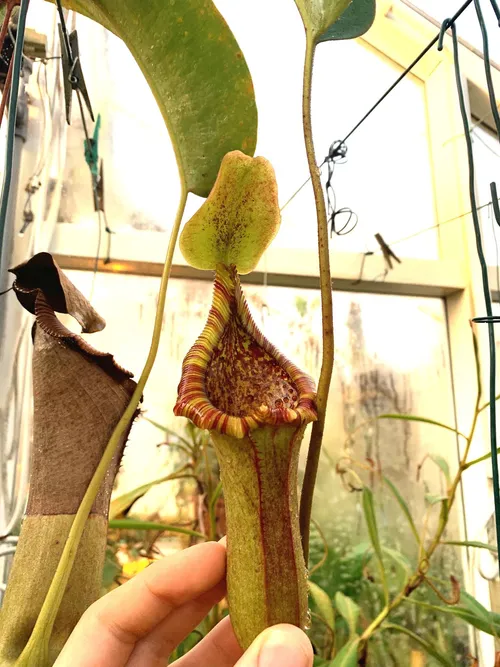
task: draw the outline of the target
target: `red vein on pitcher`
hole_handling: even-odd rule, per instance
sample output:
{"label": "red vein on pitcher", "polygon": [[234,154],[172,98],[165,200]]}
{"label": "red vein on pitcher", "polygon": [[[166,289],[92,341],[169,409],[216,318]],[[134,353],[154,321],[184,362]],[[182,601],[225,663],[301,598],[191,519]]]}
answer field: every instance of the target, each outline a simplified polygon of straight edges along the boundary
{"label": "red vein on pitcher", "polygon": [[205,328],[185,358],[174,413],[189,418],[200,428],[214,430],[241,439],[251,431],[266,424],[304,424],[316,419],[314,382],[264,337],[252,318],[235,269],[218,264],[216,274],[212,305]]}

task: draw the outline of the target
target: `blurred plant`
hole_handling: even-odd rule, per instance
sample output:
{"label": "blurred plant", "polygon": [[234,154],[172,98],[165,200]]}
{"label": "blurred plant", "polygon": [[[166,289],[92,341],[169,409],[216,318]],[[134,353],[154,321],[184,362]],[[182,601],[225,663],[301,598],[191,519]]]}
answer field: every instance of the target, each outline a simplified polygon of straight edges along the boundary
{"label": "blurred plant", "polygon": [[[454,646],[447,627],[451,619],[463,621],[477,629],[497,637],[500,632],[500,615],[489,611],[469,594],[462,590],[457,577],[434,564],[436,551],[446,545],[496,550],[488,544],[475,541],[447,541],[445,534],[462,475],[472,466],[488,458],[490,454],[469,461],[469,453],[480,415],[490,404],[482,402],[481,372],[475,335],[474,342],[477,377],[477,395],[474,413],[469,433],[462,433],[452,426],[424,417],[400,414],[382,414],[355,427],[348,437],[346,447],[352,442],[353,434],[379,420],[391,419],[422,423],[453,432],[464,441],[463,452],[457,471],[453,474],[447,461],[439,455],[426,455],[417,470],[417,478],[423,464],[428,460],[437,466],[446,483],[446,493],[437,495],[425,492],[426,508],[421,531],[417,530],[417,522],[402,494],[373,461],[360,462],[353,459],[348,451],[336,462],[330,461],[348,489],[361,494],[364,521],[369,539],[347,552],[335,555],[342,561],[336,564],[337,574],[341,571],[343,592],[339,580],[321,576],[321,567],[332,565],[331,549],[321,530],[317,529],[312,556],[319,561],[312,569],[311,595],[314,605],[312,638],[318,652],[317,665],[345,666],[364,664],[401,664],[399,657],[394,658],[395,650],[391,637],[396,633],[405,636],[408,648],[404,655],[408,657],[414,648],[430,657],[431,663],[449,666],[456,664],[457,649],[466,660],[465,646]],[[405,554],[386,543],[380,537],[373,492],[361,479],[366,473],[389,495],[404,517],[415,544],[416,554]],[[438,513],[435,531],[430,530],[432,515]],[[416,614],[426,614],[426,623],[415,622]]]}
{"label": "blurred plant", "polygon": [[[110,503],[108,545],[102,588],[107,591],[134,575],[150,562],[163,554],[156,543],[166,533],[184,537],[181,544],[185,547],[203,540],[218,540],[226,533],[224,504],[217,460],[208,433],[186,421],[183,435],[144,416],[145,420],[164,433],[165,439],[156,446],[166,446],[177,453],[178,465],[175,471],[139,486],[113,498]],[[156,485],[169,481],[177,481],[179,485],[175,495],[180,514],[174,522],[162,523],[156,515],[133,517],[133,505]]]}
{"label": "blurred plant", "polygon": [[[177,453],[179,467],[173,472],[118,496],[111,500],[107,550],[103,576],[103,594],[122,584],[137,574],[152,561],[162,556],[161,546],[156,543],[164,534],[175,534],[184,538],[181,547],[186,547],[198,541],[220,539],[226,532],[224,500],[219,475],[219,466],[208,433],[187,420],[183,435],[143,415],[143,418],[165,434],[165,439],[158,446],[167,446]],[[130,517],[135,502],[141,498],[152,488],[158,484],[176,480],[180,483],[176,496],[180,516],[178,522],[166,524],[156,521],[152,517],[139,519]],[[227,613],[227,605],[222,600],[203,621],[177,648],[171,656],[171,660],[181,657],[197,644]],[[183,520],[186,514],[192,518],[187,522]]]}

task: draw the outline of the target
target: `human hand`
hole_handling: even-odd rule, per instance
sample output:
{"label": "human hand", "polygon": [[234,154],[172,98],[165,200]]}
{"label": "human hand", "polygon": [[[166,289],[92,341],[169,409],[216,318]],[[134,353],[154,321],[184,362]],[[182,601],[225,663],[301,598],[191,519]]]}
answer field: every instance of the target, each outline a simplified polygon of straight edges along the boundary
{"label": "human hand", "polygon": [[[173,650],[201,621],[213,606],[225,596],[226,549],[222,543],[209,542],[195,546],[151,565],[130,581],[100,599],[87,610],[72,634],[56,662],[54,667],[164,667]],[[313,658],[310,642],[300,629],[287,625],[276,626],[263,632],[243,656],[227,616],[194,649],[173,664],[178,667],[312,667]]]}

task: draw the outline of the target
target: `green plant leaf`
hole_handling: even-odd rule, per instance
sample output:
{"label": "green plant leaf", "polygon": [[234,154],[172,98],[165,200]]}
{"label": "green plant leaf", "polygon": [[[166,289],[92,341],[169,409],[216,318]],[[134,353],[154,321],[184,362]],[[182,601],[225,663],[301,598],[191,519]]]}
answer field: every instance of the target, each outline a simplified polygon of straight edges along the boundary
{"label": "green plant leaf", "polygon": [[114,582],[116,578],[121,572],[122,568],[116,560],[109,552],[106,556],[103,569],[102,582],[102,586],[106,589],[110,587]]}
{"label": "green plant leaf", "polygon": [[375,18],[376,8],[375,0],[353,0],[347,8],[340,16],[336,22],[332,25],[318,38],[318,42],[333,40],[342,40],[356,38],[367,32],[373,23]]}
{"label": "green plant leaf", "polygon": [[360,608],[353,600],[342,593],[343,592],[338,591],[335,596],[335,605],[338,611],[348,624],[351,638],[356,634],[358,620],[360,613]]}
{"label": "green plant leaf", "polygon": [[[477,464],[485,461],[491,458],[491,452],[490,452],[486,454],[469,462],[466,463],[463,469],[465,470]],[[500,455],[500,447],[498,447],[497,450],[497,454]]]}
{"label": "green plant leaf", "polygon": [[468,437],[456,429],[450,426],[429,418],[421,417],[412,415],[408,415],[395,413],[389,413],[387,414],[382,414],[377,416],[376,419],[392,419],[415,422],[427,424],[436,426],[452,432],[465,438]]}
{"label": "green plant leaf", "polygon": [[371,543],[379,561],[382,563],[382,550],[379,537],[378,529],[375,512],[373,494],[369,488],[365,486],[363,490],[362,498],[364,514]]}
{"label": "green plant leaf", "polygon": [[318,610],[321,617],[328,626],[334,631],[335,628],[334,613],[331,601],[327,593],[319,586],[310,580],[308,583],[310,594]]}
{"label": "green plant leaf", "polygon": [[453,667],[453,663],[432,644],[427,640],[408,629],[402,626],[391,623],[387,623],[381,628],[384,630],[391,630],[405,634],[422,647],[425,651],[442,665],[446,667]]}
{"label": "green plant leaf", "polygon": [[448,497],[443,495],[427,494],[425,494],[425,501],[431,506],[448,500]]}
{"label": "green plant leaf", "polygon": [[362,500],[365,519],[373,549],[378,560],[382,587],[384,592],[385,602],[387,606],[389,603],[389,592],[385,568],[378,530],[374,504],[373,493],[366,485],[363,489]]}
{"label": "green plant leaf", "polygon": [[329,667],[330,663],[330,661],[315,655],[314,658],[313,663],[313,667]]}
{"label": "green plant leaf", "polygon": [[212,512],[220,496],[222,495],[223,489],[222,481],[219,481],[210,499],[210,502],[209,511]]}
{"label": "green plant leaf", "polygon": [[462,591],[460,597],[460,606],[467,610],[472,615],[480,621],[490,627],[490,634],[496,635],[498,631],[498,627],[500,619],[500,615],[490,612],[478,601],[471,595],[464,591]]}
{"label": "green plant leaf", "polygon": [[449,466],[447,462],[442,456],[435,454],[429,454],[429,458],[439,467],[445,476],[447,481],[448,485],[451,485],[451,477],[450,470]]}
{"label": "green plant leaf", "polygon": [[109,521],[109,527],[112,529],[135,530],[151,530],[165,532],[171,532],[183,534],[199,538],[206,539],[205,535],[199,532],[171,525],[136,519],[115,519]]}
{"label": "green plant leaf", "polygon": [[402,581],[399,582],[399,588],[403,588],[406,584],[412,573],[412,569],[411,564],[404,554],[400,552],[390,548],[382,546],[383,553],[387,555],[396,565],[399,569],[402,575]]}
{"label": "green plant leaf", "polygon": [[460,619],[465,622],[480,630],[496,637],[500,636],[500,614],[494,613],[487,610],[477,601],[466,593],[461,590],[461,604],[456,606],[443,606],[435,605],[418,600],[414,598],[407,598],[406,601],[426,609],[453,616]]}
{"label": "green plant leaf", "polygon": [[300,13],[307,32],[312,36],[315,41],[329,29],[339,18],[350,4],[351,0],[294,0]]}
{"label": "green plant leaf", "polygon": [[135,488],[113,499],[110,504],[109,515],[109,519],[113,520],[128,509],[134,502],[152,488],[158,484],[168,481],[181,478],[187,476],[180,471],[169,474]]}
{"label": "green plant leaf", "polygon": [[278,200],[277,185],[273,167],[268,161],[261,157],[251,158],[239,151],[234,151],[227,154],[222,161],[217,180],[207,200],[186,224],[180,236],[180,248],[187,262],[196,269],[215,270],[220,262],[228,267],[234,264],[239,274],[246,274],[254,269],[263,253],[277,233],[281,219]]}
{"label": "green plant leaf", "polygon": [[182,657],[194,648],[203,638],[203,634],[198,630],[193,630],[177,647],[177,653],[175,657],[178,658]]}
{"label": "green plant leaf", "polygon": [[418,532],[414,521],[408,506],[406,502],[395,485],[386,477],[384,475],[383,480],[384,482],[391,492],[399,505],[405,516],[415,537],[418,544],[420,544],[420,537]]}
{"label": "green plant leaf", "polygon": [[358,663],[358,647],[360,638],[356,636],[351,638],[347,644],[346,643],[330,664],[330,667],[357,667]]}
{"label": "green plant leaf", "polygon": [[477,541],[444,541],[440,544],[446,545],[450,545],[470,547],[477,548],[486,549],[494,553],[497,553],[497,548],[489,544]]}
{"label": "green plant leaf", "polygon": [[63,0],[64,5],[97,21],[123,39],[138,63],[155,97],[168,128],[175,152],[181,177],[189,192],[206,197],[215,182],[221,161],[225,154],[233,150],[241,150],[250,155],[255,151],[257,127],[257,112],[252,81],[245,59],[231,31],[211,0],[77,0]]}
{"label": "green plant leaf", "polygon": [[180,435],[175,431],[149,418],[144,416],[143,419],[163,432],[167,435],[174,438],[187,447],[191,452],[193,445],[193,443],[188,440]]}

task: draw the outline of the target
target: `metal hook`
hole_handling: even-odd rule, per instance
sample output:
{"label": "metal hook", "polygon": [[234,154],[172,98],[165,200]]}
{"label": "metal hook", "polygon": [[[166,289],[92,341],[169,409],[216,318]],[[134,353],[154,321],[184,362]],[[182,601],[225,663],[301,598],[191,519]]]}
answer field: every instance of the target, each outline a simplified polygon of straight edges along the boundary
{"label": "metal hook", "polygon": [[438,51],[442,51],[444,47],[443,43],[446,32],[453,24],[451,18],[446,18],[443,22],[441,26],[439,35],[438,44]]}

